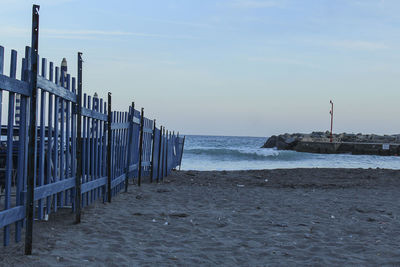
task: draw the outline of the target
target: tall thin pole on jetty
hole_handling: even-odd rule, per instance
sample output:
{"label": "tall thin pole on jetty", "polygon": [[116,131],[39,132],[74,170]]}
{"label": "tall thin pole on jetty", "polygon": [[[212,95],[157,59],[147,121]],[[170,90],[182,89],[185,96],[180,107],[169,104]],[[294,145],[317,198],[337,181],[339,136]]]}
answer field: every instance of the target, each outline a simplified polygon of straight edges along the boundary
{"label": "tall thin pole on jetty", "polygon": [[334,101],[330,100],[331,108],[330,112],[331,118],[331,124],[330,137],[330,141],[332,144],[333,140],[333,133],[332,135],[333,129],[333,102]]}
{"label": "tall thin pole on jetty", "polygon": [[111,145],[112,141],[111,128],[112,119],[111,102],[111,92],[108,92],[108,109],[107,107],[108,115],[107,134],[107,143],[108,141],[107,148],[107,182],[108,192],[107,199],[108,197],[108,202],[111,203],[111,199],[112,195],[111,190],[112,192],[111,183],[111,168],[112,170],[111,161]]}
{"label": "tall thin pole on jetty", "polygon": [[32,14],[32,26],[31,47],[31,51],[30,58],[31,56],[30,89],[31,93],[30,102],[30,118],[29,131],[28,154],[28,162],[27,185],[26,221],[25,246],[25,255],[32,255],[33,226],[34,214],[34,185],[35,187],[34,179],[36,171],[36,145],[37,133],[36,129],[37,119],[37,84],[38,62],[38,53],[39,31],[39,13],[40,5],[33,5]]}
{"label": "tall thin pole on jetty", "polygon": [[141,111],[141,119],[140,132],[139,155],[138,180],[138,186],[141,186],[141,181],[142,167],[142,163],[143,145],[143,136],[144,118],[144,108],[142,108]]}
{"label": "tall thin pole on jetty", "polygon": [[81,212],[82,202],[81,198],[82,166],[83,168],[82,161],[82,62],[83,62],[82,58],[82,54],[80,51],[78,54],[78,93],[76,106],[77,118],[77,147],[76,151],[77,165],[76,181],[75,204],[76,209],[75,218],[75,223],[77,224],[81,222]]}

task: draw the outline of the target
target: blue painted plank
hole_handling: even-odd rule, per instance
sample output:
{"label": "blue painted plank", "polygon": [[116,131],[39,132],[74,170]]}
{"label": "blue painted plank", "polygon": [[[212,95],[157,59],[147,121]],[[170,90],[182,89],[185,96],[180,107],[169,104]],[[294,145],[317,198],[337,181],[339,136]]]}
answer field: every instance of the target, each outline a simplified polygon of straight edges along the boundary
{"label": "blue painted plank", "polygon": [[25,218],[25,207],[23,206],[18,206],[13,208],[0,212],[0,228],[9,225],[14,222],[19,221]]}
{"label": "blue painted plank", "polygon": [[35,188],[35,200],[38,200],[64,191],[73,188],[75,185],[75,178],[73,177],[68,177],[68,178],[49,184],[38,187]]}
{"label": "blue painted plank", "polygon": [[113,130],[125,129],[129,129],[130,124],[127,122],[121,123],[123,122],[119,122],[115,123],[112,123],[111,128]]}
{"label": "blue painted plank", "polygon": [[125,173],[123,173],[123,174],[117,177],[115,177],[112,181],[112,185],[111,183],[112,188],[114,188],[118,186],[125,181]]}
{"label": "blue painted plank", "polygon": [[29,85],[27,82],[14,79],[12,79],[4,75],[0,74],[0,89],[2,90],[6,90],[15,93],[21,94],[25,96],[30,96]]}
{"label": "blue painted plank", "polygon": [[85,193],[94,189],[102,187],[106,185],[107,181],[107,177],[101,177],[97,179],[86,183],[82,184],[82,193]]}
{"label": "blue painted plank", "polygon": [[149,128],[143,128],[143,131],[144,133],[153,134],[153,129]]}
{"label": "blue painted plank", "polygon": [[107,121],[107,115],[100,112],[94,111],[95,110],[90,110],[86,108],[82,108],[82,116],[84,116],[99,120],[103,121]]}
{"label": "blue painted plank", "polygon": [[72,101],[70,102],[76,103],[76,94],[73,93],[67,90],[61,85],[57,84],[59,83],[54,83],[40,76],[38,76],[37,83],[37,87],[42,89],[59,97],[65,100]]}

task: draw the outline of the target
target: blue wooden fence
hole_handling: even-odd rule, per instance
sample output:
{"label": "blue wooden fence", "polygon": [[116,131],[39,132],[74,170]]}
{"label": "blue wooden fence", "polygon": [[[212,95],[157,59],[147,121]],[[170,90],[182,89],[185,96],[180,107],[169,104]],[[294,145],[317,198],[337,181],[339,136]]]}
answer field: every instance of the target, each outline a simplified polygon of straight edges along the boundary
{"label": "blue wooden fence", "polygon": [[[16,242],[22,241],[22,228],[25,227],[25,254],[32,254],[32,233],[34,220],[48,219],[49,214],[56,212],[60,208],[71,208],[75,214],[75,221],[79,223],[82,209],[98,200],[109,201],[120,192],[128,190],[128,184],[132,181],[140,185],[142,177],[148,177],[150,182],[163,180],[172,170],[181,164],[184,142],[184,138],[166,131],[164,127],[157,128],[155,121],[144,117],[144,110],[139,111],[135,109],[134,103],[125,111],[113,111],[111,103],[111,93],[108,94],[107,103],[95,93],[93,97],[82,92],[82,54],[78,52],[78,69],[77,78],[43,58],[39,60],[38,52],[39,30],[39,6],[34,5],[32,13],[33,18],[31,47],[26,47],[24,56],[21,61],[21,77],[17,80],[17,51],[11,50],[9,75],[4,75],[4,48],[0,45],[0,123],[1,127],[0,142],[0,228],[4,246],[9,245],[12,233]],[[2,117],[7,117],[7,123],[2,123]],[[8,98],[7,103],[3,103],[3,98]]]}

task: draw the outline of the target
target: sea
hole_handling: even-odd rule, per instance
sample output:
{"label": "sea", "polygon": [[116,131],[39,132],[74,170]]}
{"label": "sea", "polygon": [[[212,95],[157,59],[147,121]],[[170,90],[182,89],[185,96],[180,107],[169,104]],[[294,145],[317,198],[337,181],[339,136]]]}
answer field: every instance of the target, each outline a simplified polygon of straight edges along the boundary
{"label": "sea", "polygon": [[265,169],[288,168],[373,168],[400,169],[400,157],[392,156],[358,155],[342,154],[319,154],[277,150],[270,148],[261,148],[267,139],[266,137],[244,137],[222,136],[188,135],[186,137],[181,168],[183,170],[244,170]]}

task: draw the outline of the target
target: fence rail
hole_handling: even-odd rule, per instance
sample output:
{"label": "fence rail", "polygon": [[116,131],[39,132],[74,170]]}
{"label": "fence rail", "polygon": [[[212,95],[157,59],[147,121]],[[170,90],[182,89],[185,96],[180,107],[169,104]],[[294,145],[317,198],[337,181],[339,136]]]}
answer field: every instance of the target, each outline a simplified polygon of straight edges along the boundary
{"label": "fence rail", "polygon": [[[32,12],[32,26],[31,47],[26,47],[24,56],[21,61],[21,77],[17,80],[17,51],[11,50],[9,75],[4,75],[4,48],[0,46],[0,186],[0,227],[4,246],[9,245],[13,233],[15,242],[21,241],[23,229],[25,225],[25,254],[32,254],[32,236],[34,220],[43,220],[60,208],[70,208],[74,211],[76,224],[80,222],[82,209],[98,200],[109,201],[121,191],[127,191],[130,180],[136,181],[140,187],[142,177],[148,177],[150,182],[163,180],[172,170],[181,164],[184,142],[184,138],[166,131],[164,127],[157,128],[155,120],[144,117],[144,109],[136,110],[134,103],[125,111],[116,111],[111,108],[112,96],[109,92],[107,102],[95,94],[93,97],[83,92],[82,75],[82,53],[78,53],[77,61],[78,69],[76,78],[71,76],[63,67],[55,67],[54,63],[38,57],[39,33],[39,6],[34,5]],[[3,97],[8,97],[8,104],[3,104]],[[7,117],[7,122],[2,125],[2,117]]]}

